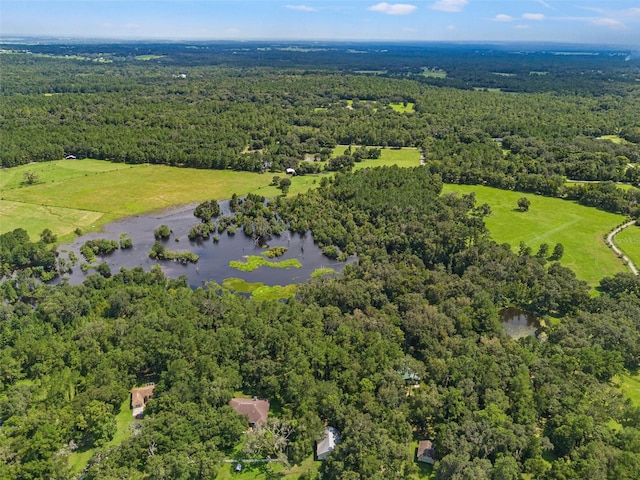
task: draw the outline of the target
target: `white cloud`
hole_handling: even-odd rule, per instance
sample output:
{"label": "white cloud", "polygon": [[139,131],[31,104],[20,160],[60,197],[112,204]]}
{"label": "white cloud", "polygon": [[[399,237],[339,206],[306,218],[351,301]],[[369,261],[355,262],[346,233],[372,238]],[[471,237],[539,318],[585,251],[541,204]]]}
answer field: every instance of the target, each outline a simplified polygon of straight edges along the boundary
{"label": "white cloud", "polygon": [[526,13],[522,15],[523,20],[524,19],[538,21],[544,20],[545,17],[544,14],[538,13]]}
{"label": "white cloud", "polygon": [[598,19],[593,19],[591,23],[598,26],[602,26],[607,27],[613,29],[618,29],[625,28],[625,25],[621,22],[617,20],[610,18],[596,18]]}
{"label": "white cloud", "polygon": [[462,11],[464,7],[468,4],[468,0],[437,0],[431,7],[432,9],[437,10],[448,12],[458,12]]}
{"label": "white cloud", "polygon": [[640,16],[640,8],[631,8],[626,12],[627,16]]}
{"label": "white cloud", "polygon": [[456,30],[456,27],[453,25],[449,25],[445,28],[449,31],[452,31]]}
{"label": "white cloud", "polygon": [[316,8],[305,5],[285,5],[285,8],[292,10],[298,11],[309,12],[314,12],[318,11]]}
{"label": "white cloud", "polygon": [[510,16],[505,14],[499,14],[492,20],[499,22],[509,22],[513,20],[513,17]]}
{"label": "white cloud", "polygon": [[383,2],[372,6],[367,9],[371,11],[392,15],[406,15],[412,13],[417,7],[413,5],[407,4],[390,4]]}
{"label": "white cloud", "polygon": [[537,0],[538,3],[549,9],[555,10],[552,6],[545,1],[543,0]]}

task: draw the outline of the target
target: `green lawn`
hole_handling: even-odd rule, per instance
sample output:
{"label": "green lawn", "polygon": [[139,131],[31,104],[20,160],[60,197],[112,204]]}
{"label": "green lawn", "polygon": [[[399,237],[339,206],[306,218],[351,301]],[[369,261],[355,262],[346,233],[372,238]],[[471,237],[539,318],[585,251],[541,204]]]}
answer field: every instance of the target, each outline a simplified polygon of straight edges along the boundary
{"label": "green lawn", "polygon": [[[486,220],[487,226],[495,240],[500,243],[508,243],[516,250],[520,242],[524,241],[535,253],[541,243],[549,243],[551,250],[556,243],[562,243],[565,249],[562,264],[572,269],[578,277],[595,287],[602,277],[620,272],[627,271],[619,259],[605,246],[603,236],[624,220],[623,216],[605,212],[564,200],[480,186],[456,185],[445,185],[444,193],[458,192],[462,194],[475,192],[477,204],[488,203],[491,207],[492,213]],[[517,211],[517,200],[525,195],[532,203],[528,212]]]}
{"label": "green lawn", "polygon": [[413,103],[407,103],[406,105],[403,103],[390,103],[391,108],[395,111],[401,113],[413,113],[415,112],[414,108],[415,104]]}
{"label": "green lawn", "polygon": [[637,266],[640,267],[640,226],[632,226],[615,235],[614,242]]}
{"label": "green lawn", "polygon": [[280,478],[290,480],[297,480],[303,473],[310,472],[317,472],[322,462],[314,461],[314,456],[310,455],[299,465],[294,465],[287,469],[281,464],[275,462],[270,464],[262,463],[247,463],[243,464],[243,471],[239,473],[234,472],[235,463],[226,463],[222,464],[215,479],[222,480],[267,480],[275,478]]}

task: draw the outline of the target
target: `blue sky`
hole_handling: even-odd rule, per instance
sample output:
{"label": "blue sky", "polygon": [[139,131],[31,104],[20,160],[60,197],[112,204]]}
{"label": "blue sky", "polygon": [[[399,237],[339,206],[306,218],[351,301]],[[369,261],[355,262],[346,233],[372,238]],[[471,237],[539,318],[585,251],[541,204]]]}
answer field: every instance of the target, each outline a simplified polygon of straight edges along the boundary
{"label": "blue sky", "polygon": [[538,41],[625,45],[640,50],[640,0],[441,0],[421,1],[403,0],[399,2],[311,0],[300,2],[293,0],[232,1],[212,0],[0,0],[0,36],[4,38],[19,35],[129,39],[272,40],[383,40],[406,41]]}

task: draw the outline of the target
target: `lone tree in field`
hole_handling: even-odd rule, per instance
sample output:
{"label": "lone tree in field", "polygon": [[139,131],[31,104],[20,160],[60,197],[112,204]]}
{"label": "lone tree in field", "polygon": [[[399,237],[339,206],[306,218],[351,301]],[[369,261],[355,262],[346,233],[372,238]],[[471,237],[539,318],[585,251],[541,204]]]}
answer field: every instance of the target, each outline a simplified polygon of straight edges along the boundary
{"label": "lone tree in field", "polygon": [[556,260],[556,261],[561,259],[564,253],[564,248],[562,244],[561,243],[557,243],[554,248],[551,256],[552,260]]}
{"label": "lone tree in field", "polygon": [[542,243],[539,247],[537,254],[536,252],[536,257],[541,258],[545,258],[548,256],[549,250],[549,245],[546,243]]}
{"label": "lone tree in field", "polygon": [[36,183],[39,181],[39,177],[37,173],[30,171],[26,171],[23,176],[23,181],[22,183],[26,185],[31,185]]}
{"label": "lone tree in field", "polygon": [[529,207],[530,207],[530,203],[529,199],[525,197],[520,197],[522,198],[518,199],[517,204],[519,209],[524,212],[528,211]]}

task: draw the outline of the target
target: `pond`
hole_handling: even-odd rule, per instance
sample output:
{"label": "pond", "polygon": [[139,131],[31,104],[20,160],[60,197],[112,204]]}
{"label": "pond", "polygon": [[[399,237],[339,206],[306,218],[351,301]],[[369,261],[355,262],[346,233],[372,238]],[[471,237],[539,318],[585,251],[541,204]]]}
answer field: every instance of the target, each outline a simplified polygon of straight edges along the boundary
{"label": "pond", "polygon": [[499,311],[500,317],[505,333],[515,339],[517,339],[528,336],[535,336],[537,330],[541,325],[540,320],[535,316],[517,307],[508,307],[502,309]]}
{"label": "pond", "polygon": [[[59,246],[60,257],[68,260],[70,252],[74,253],[78,261],[66,277],[69,284],[79,284],[89,275],[97,273],[93,267],[84,273],[79,266],[86,262],[79,249],[87,240],[105,239],[118,241],[123,233],[132,240],[133,248],[124,250],[119,249],[111,254],[97,257],[92,267],[106,262],[114,274],[122,267],[129,269],[139,265],[148,271],[153,265],[159,265],[167,278],[177,278],[185,274],[192,289],[202,286],[204,282],[212,281],[222,284],[226,278],[239,278],[250,283],[261,283],[269,286],[294,284],[307,282],[315,270],[322,268],[328,268],[340,273],[346,264],[354,261],[355,257],[345,262],[328,259],[314,242],[311,234],[300,235],[286,232],[269,240],[265,246],[258,246],[239,229],[232,236],[226,232],[219,234],[219,241],[207,240],[190,241],[188,235],[189,229],[200,221],[192,215],[195,204],[131,217],[105,225],[103,231],[79,236],[73,243]],[[200,256],[196,264],[184,264],[173,261],[157,261],[150,258],[149,253],[155,242],[154,230],[165,224],[172,230],[170,238],[162,243],[169,251],[190,251]],[[298,260],[302,267],[276,268],[262,266],[252,271],[243,271],[229,266],[230,261],[245,261],[252,256],[262,256],[266,260],[277,263],[293,259]],[[262,254],[274,246],[287,247],[286,251],[281,257],[269,259]],[[229,214],[228,202],[220,202],[224,214]]]}

